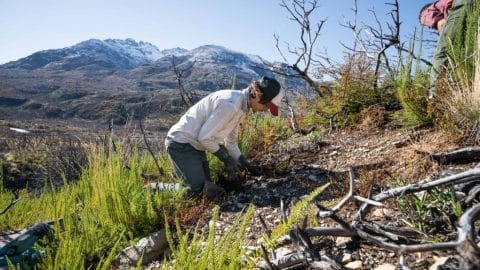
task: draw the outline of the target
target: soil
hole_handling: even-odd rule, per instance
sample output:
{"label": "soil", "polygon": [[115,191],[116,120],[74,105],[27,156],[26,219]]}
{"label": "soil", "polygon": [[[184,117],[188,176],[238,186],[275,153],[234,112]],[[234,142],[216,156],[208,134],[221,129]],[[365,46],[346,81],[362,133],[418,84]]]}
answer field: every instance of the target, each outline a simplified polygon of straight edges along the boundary
{"label": "soil", "polygon": [[[314,189],[327,183],[331,184],[327,190],[319,195],[316,199],[320,204],[331,207],[348,193],[349,169],[352,168],[355,176],[355,194],[368,197],[369,193],[375,194],[389,188],[428,179],[433,179],[446,170],[461,170],[471,168],[474,164],[465,165],[461,167],[441,167],[429,158],[429,154],[450,151],[459,147],[450,137],[430,127],[411,129],[400,129],[394,126],[376,126],[360,125],[352,129],[328,134],[323,137],[308,135],[297,135],[285,141],[279,140],[271,146],[267,154],[249,158],[250,162],[263,168],[263,176],[247,176],[246,181],[239,190],[230,191],[220,204],[221,214],[216,225],[218,234],[225,232],[237,219],[244,209],[251,204],[255,206],[255,216],[250,228],[247,230],[248,244],[253,249],[259,246],[265,233],[259,217],[263,219],[270,230],[282,223],[281,200],[287,206],[310,194]],[[340,237],[323,237],[313,242],[329,256],[344,264],[352,261],[360,263],[360,269],[375,269],[383,264],[399,265],[400,258],[394,253],[355,239],[344,239]],[[412,228],[411,219],[399,209],[397,201],[391,200],[386,202],[384,208],[378,208],[367,216],[367,220],[374,220],[386,225],[404,228]],[[427,269],[440,257],[448,257],[446,267],[452,264],[455,269],[456,259],[448,252],[413,253],[404,257],[405,263],[412,269]],[[432,235],[419,232],[424,241],[435,240],[452,240],[452,235],[455,231],[454,225],[443,219],[439,224],[430,224],[438,230]],[[357,204],[349,203],[338,212],[348,223],[359,208]],[[317,226],[338,226],[332,220],[325,218],[309,221]],[[207,221],[204,225],[204,231],[208,229]]]}

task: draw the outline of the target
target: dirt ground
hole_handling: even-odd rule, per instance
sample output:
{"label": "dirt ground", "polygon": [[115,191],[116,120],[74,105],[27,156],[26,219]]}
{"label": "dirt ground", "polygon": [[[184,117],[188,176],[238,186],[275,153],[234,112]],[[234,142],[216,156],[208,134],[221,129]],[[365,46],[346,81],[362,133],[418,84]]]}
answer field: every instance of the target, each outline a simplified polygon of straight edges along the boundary
{"label": "dirt ground", "polygon": [[[370,191],[373,195],[391,187],[436,178],[445,170],[461,170],[470,167],[441,167],[429,158],[429,154],[454,150],[459,147],[450,137],[430,127],[411,129],[401,129],[394,126],[359,126],[354,129],[332,133],[320,138],[309,135],[297,135],[286,141],[280,140],[273,144],[267,154],[251,158],[251,162],[263,167],[263,175],[258,177],[248,177],[241,190],[229,192],[224,201],[220,203],[221,214],[216,226],[219,234],[225,231],[235,222],[242,210],[250,204],[255,205],[255,217],[247,234],[251,246],[257,246],[265,232],[259,219],[260,215],[271,230],[280,224],[282,215],[279,204],[282,200],[287,205],[306,196],[319,186],[330,183],[329,188],[316,199],[323,205],[331,207],[348,193],[348,172],[351,167],[355,174],[355,194],[367,197]],[[360,269],[381,269],[381,265],[398,265],[399,257],[394,253],[364,242],[336,237],[325,237],[317,240],[317,244],[332,258],[342,262],[345,266]],[[383,208],[377,208],[367,216],[367,220],[375,220],[387,225],[399,227],[411,227],[407,216],[399,210],[394,200],[388,200]],[[428,269],[439,258],[448,260],[443,269],[448,269],[448,264],[455,268],[455,258],[446,252],[436,253],[414,253],[405,257],[406,264],[412,269]],[[358,207],[355,203],[350,203],[338,213],[347,221],[351,221]],[[338,226],[333,221],[326,218],[310,222],[318,226]],[[437,239],[448,240],[455,228],[445,228],[441,230],[445,235],[436,235]],[[349,262],[358,262],[357,266],[348,265]],[[435,237],[423,235],[428,241]]]}

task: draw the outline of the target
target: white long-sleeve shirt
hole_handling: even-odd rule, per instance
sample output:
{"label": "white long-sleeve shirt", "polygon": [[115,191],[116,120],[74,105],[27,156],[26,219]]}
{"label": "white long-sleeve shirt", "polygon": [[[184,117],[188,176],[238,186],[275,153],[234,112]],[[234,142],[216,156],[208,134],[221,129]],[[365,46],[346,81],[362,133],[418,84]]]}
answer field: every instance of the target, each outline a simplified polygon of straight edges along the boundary
{"label": "white long-sleeve shirt", "polygon": [[219,148],[219,143],[223,141],[232,158],[238,159],[241,154],[238,144],[238,132],[239,126],[248,112],[248,88],[243,90],[221,90],[213,93],[205,97],[191,107],[169,131],[166,139],[181,143],[189,143],[196,149],[202,151],[208,150],[214,154]]}

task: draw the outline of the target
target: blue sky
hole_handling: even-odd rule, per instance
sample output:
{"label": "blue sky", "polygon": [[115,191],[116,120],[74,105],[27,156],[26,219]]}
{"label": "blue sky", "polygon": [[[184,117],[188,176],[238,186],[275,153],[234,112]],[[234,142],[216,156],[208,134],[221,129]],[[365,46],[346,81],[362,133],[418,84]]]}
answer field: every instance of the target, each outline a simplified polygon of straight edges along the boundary
{"label": "blue sky", "polygon": [[[0,64],[19,59],[40,50],[63,48],[91,38],[103,39],[112,38],[131,38],[152,43],[160,49],[179,47],[190,49],[207,44],[219,45],[241,52],[258,55],[268,60],[281,60],[280,56],[276,50],[273,34],[278,34],[281,40],[294,43],[298,40],[298,27],[289,20],[286,10],[279,6],[280,1],[274,0],[97,0],[0,0]],[[327,19],[319,41],[319,51],[326,49],[332,58],[339,59],[344,49],[339,42],[351,43],[353,33],[339,25],[345,18],[352,19],[353,0],[319,0],[319,9],[315,15],[316,19]],[[403,35],[410,36],[414,28],[418,26],[418,11],[428,0],[399,0]],[[358,0],[359,8],[359,20],[368,23],[373,23],[371,14],[367,10],[373,8],[382,20],[389,8],[384,3],[389,0]]]}

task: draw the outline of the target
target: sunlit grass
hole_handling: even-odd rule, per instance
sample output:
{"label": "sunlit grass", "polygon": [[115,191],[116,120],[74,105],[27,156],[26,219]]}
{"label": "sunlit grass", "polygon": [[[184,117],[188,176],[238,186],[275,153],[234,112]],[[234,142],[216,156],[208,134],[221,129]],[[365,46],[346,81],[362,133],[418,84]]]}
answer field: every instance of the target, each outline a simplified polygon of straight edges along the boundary
{"label": "sunlit grass", "polygon": [[[159,192],[155,193],[145,188],[141,173],[152,167],[150,158],[140,157],[135,151],[127,161],[121,152],[114,152],[112,148],[106,149],[100,146],[94,146],[90,149],[89,164],[78,181],[71,184],[66,184],[61,188],[35,197],[25,192],[21,192],[20,196],[21,200],[5,214],[0,216],[0,231],[19,229],[41,221],[62,219],[63,222],[54,224],[55,234],[52,240],[46,242],[46,251],[39,269],[83,269],[98,266],[105,269],[110,264],[112,254],[129,245],[131,241],[164,227],[163,213],[171,213],[182,206],[178,199],[181,193]],[[0,209],[6,206],[14,195],[3,188],[0,192]],[[168,166],[168,160],[161,158],[162,166]],[[165,181],[171,181],[171,179],[159,179]]]}

